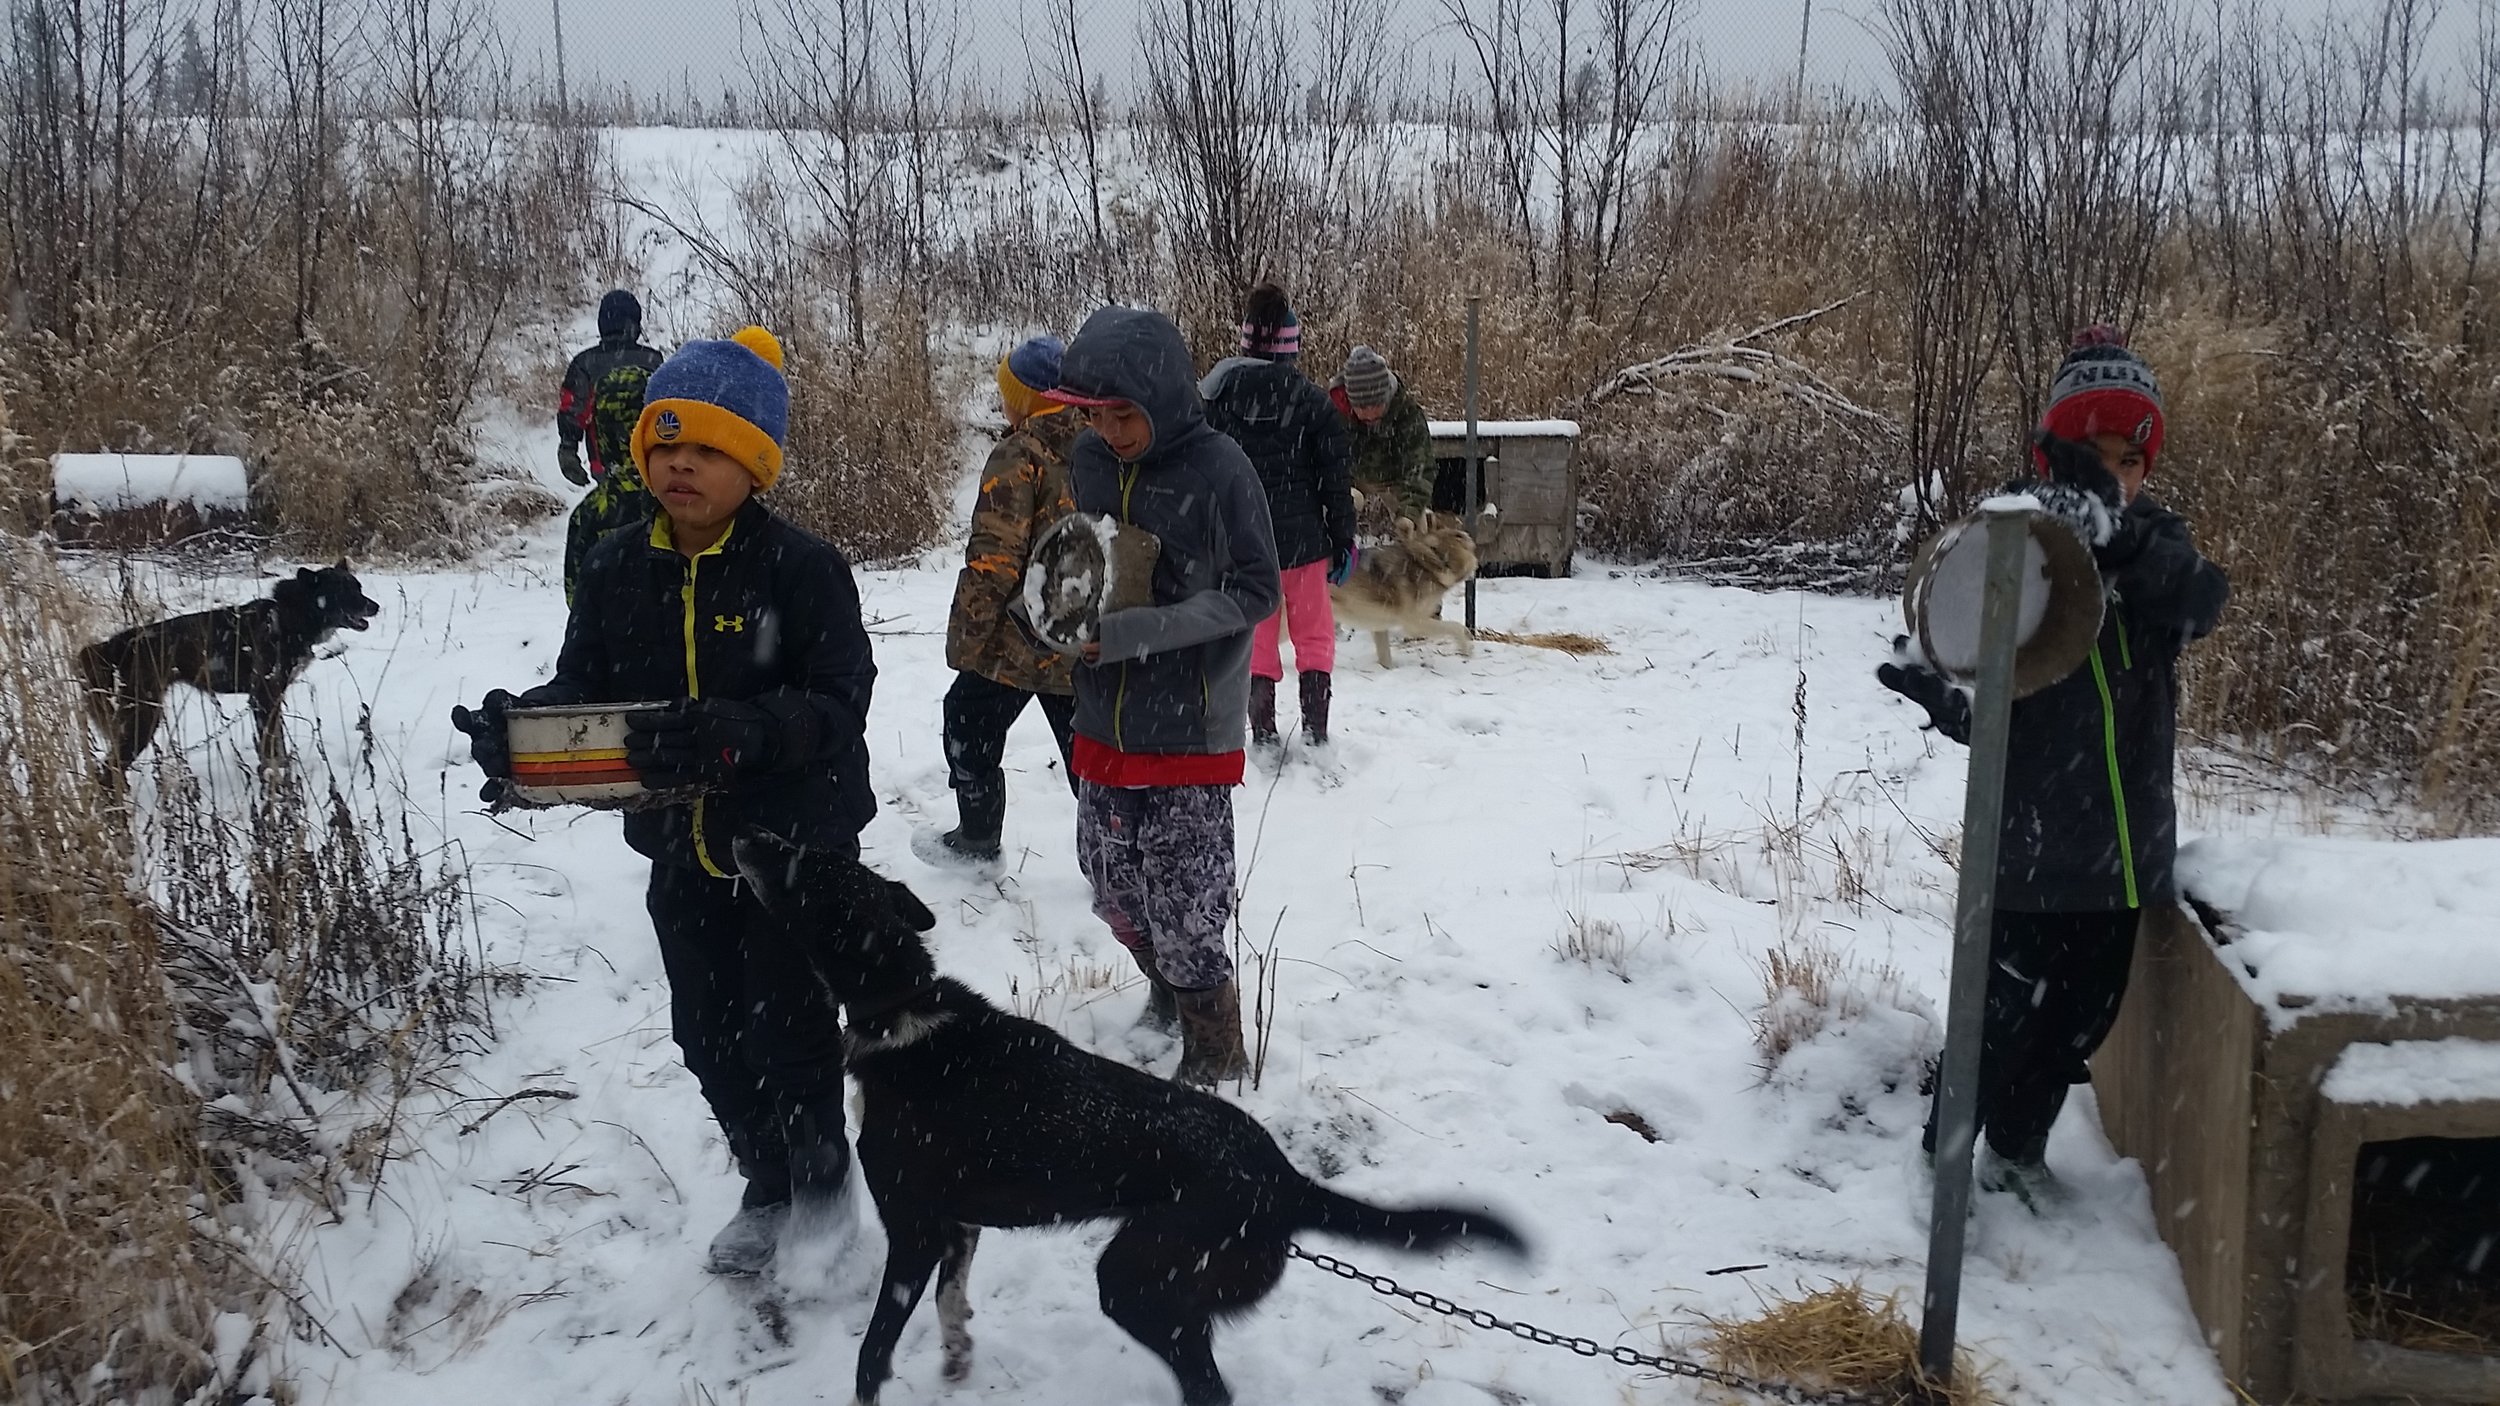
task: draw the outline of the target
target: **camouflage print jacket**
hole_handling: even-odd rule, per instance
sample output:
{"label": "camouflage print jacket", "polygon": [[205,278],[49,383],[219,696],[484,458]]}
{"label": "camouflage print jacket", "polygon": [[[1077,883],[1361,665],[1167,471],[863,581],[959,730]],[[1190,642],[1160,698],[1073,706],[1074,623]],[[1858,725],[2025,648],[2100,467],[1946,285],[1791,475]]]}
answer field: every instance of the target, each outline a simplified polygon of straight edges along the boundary
{"label": "camouflage print jacket", "polygon": [[1351,479],[1366,495],[1395,494],[1399,512],[1418,519],[1431,506],[1437,469],[1428,419],[1424,410],[1402,383],[1398,385],[1383,417],[1369,425],[1355,419],[1341,376],[1329,386],[1332,403],[1347,422],[1352,454]]}
{"label": "camouflage print jacket", "polygon": [[1067,466],[1069,446],[1085,425],[1075,413],[1061,412],[1030,418],[992,451],[983,469],[966,556],[950,612],[946,652],[948,666],[1026,691],[1065,695],[1073,692],[1071,661],[1031,641],[1006,610],[1021,590],[1031,545],[1049,527],[1073,509]]}

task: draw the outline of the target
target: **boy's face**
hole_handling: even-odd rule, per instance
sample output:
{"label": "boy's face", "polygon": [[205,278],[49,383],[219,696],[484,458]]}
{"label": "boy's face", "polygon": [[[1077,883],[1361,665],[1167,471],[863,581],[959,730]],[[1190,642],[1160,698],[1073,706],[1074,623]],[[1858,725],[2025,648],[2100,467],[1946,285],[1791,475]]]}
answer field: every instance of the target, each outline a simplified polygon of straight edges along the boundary
{"label": "boy's face", "polygon": [[1387,408],[1386,404],[1374,406],[1357,405],[1352,407],[1354,417],[1357,421],[1367,424],[1376,423],[1384,416]]}
{"label": "boy's face", "polygon": [[735,515],[754,491],[754,480],[737,458],[709,446],[689,443],[660,444],[649,452],[646,475],[649,487],[675,526],[700,534],[719,527]]}
{"label": "boy's face", "polygon": [[1088,423],[1122,461],[1133,461],[1143,456],[1153,445],[1153,429],[1149,417],[1133,402],[1115,402],[1109,406],[1088,407]]}
{"label": "boy's face", "polygon": [[2122,490],[2124,501],[2131,502],[2142,486],[2149,472],[2149,462],[2142,447],[2126,436],[2110,433],[2095,435],[2091,442],[2100,455],[2104,464],[2117,479]]}

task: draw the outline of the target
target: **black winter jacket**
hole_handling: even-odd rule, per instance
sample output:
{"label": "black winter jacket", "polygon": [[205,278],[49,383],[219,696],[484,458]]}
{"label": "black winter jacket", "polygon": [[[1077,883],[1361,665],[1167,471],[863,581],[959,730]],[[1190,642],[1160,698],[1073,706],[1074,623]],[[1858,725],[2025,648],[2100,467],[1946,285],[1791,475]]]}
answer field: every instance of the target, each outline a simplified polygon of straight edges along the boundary
{"label": "black winter jacket", "polygon": [[1168,319],[1136,308],[1107,307],[1090,316],[1063,357],[1062,386],[1130,401],[1148,414],[1154,440],[1138,461],[1124,463],[1091,429],[1078,437],[1070,454],[1070,486],[1077,510],[1111,515],[1153,534],[1162,543],[1153,577],[1153,604],[1107,613],[1100,622],[1101,661],[1075,669],[1076,732],[1124,752],[1224,754],[1245,747],[1251,638],[1254,625],[1276,609],[1281,595],[1277,558],[1257,477],[1235,443],[1207,426],[1186,345]]}
{"label": "black winter jacket", "polygon": [[799,846],[838,847],[853,841],[874,814],[864,736],[875,670],[851,568],[837,549],[749,500],[720,544],[690,561],[668,543],[668,520],[660,516],[644,531],[618,531],[601,540],[584,561],[554,679],[523,698],[528,703],[724,698],[754,703],[777,717],[785,739],[778,768],[694,803],[630,812],[624,817],[627,842],[655,862],[732,874],[729,843],[750,826]]}
{"label": "black winter jacket", "polygon": [[2177,699],[2176,662],[2184,646],[2212,632],[2229,596],[2226,575],[2196,551],[2185,520],[2140,492],[2123,514],[2126,528],[2116,549],[2097,550],[2107,598],[2101,634],[2089,659],[2069,677],[2013,704],[1996,895],[1997,907],[2020,912],[2082,912],[2138,909],[2174,899],[2177,836],[2173,770]]}
{"label": "black winter jacket", "polygon": [[1218,363],[1200,384],[1208,424],[1240,445],[1264,487],[1279,566],[1287,569],[1328,560],[1354,542],[1355,520],[1350,491],[1351,444],[1346,427],[1326,392],[1289,363],[1237,356]]}

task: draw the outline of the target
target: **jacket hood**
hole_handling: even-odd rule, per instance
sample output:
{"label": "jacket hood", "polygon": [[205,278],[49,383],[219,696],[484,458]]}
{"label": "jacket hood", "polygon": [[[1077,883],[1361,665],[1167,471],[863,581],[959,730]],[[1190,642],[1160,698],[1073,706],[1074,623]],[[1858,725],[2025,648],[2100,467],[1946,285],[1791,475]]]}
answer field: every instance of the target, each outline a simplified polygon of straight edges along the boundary
{"label": "jacket hood", "polygon": [[637,298],[628,290],[618,289],[608,292],[602,299],[597,310],[597,329],[602,340],[631,340],[639,336],[642,320],[642,309]]}
{"label": "jacket hood", "polygon": [[1085,396],[1123,400],[1139,406],[1153,427],[1154,439],[1142,462],[1160,461],[1206,428],[1192,357],[1177,327],[1160,312],[1110,305],[1091,315],[1067,348],[1061,363],[1060,389]]}

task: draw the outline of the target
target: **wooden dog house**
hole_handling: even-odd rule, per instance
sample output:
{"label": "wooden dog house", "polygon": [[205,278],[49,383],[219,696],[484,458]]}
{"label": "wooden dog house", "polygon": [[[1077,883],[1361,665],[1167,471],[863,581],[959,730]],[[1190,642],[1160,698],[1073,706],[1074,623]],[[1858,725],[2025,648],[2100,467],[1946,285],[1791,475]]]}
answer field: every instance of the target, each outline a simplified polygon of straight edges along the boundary
{"label": "wooden dog house", "polygon": [[[2159,1231],[2177,1255],[2192,1305],[2225,1373],[2255,1402],[2500,1402],[2500,1139],[2500,841],[2406,845],[2303,840],[2193,844],[2181,857],[2189,905],[2147,912],[2125,1008],[2092,1068],[2102,1121],[2113,1145],[2145,1170]],[[2386,1310],[2418,1285],[2439,1284],[2439,1311]],[[2446,866],[2453,882],[2423,898],[2422,873]],[[2383,907],[2384,918],[2351,925],[2358,905]],[[2430,1344],[2406,1324],[2451,1325]],[[2474,1326],[2454,1328],[2460,1295]],[[2380,862],[2353,862],[2358,850],[2386,851]]]}
{"label": "wooden dog house", "polygon": [[[1579,482],[1575,453],[1580,426],[1570,421],[1479,421],[1478,436],[1481,476],[1478,504],[1498,508],[1497,523],[1488,540],[1477,543],[1480,574],[1522,573],[1548,577],[1567,577],[1576,547]],[[1448,512],[1464,511],[1467,438],[1465,421],[1435,421],[1429,424],[1437,468],[1433,507]]]}
{"label": "wooden dog house", "polygon": [[52,528],[61,542],[77,545],[121,547],[150,546],[240,530],[249,523],[250,480],[244,460],[221,454],[57,454],[52,457]]}

